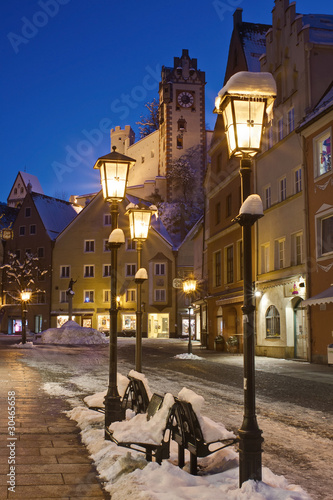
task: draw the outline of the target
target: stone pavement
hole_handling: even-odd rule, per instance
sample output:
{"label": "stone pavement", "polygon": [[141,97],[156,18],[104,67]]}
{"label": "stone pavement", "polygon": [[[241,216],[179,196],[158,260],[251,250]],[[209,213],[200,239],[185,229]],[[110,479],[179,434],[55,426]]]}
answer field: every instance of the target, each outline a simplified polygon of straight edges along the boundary
{"label": "stone pavement", "polygon": [[29,367],[20,361],[22,353],[18,350],[0,347],[0,500],[10,499],[23,500],[32,498],[45,500],[58,498],[63,500],[76,499],[110,499],[110,495],[103,490],[93,463],[80,439],[79,429],[74,421],[69,420],[63,411],[70,409],[64,401],[58,398],[48,396],[41,388],[41,378],[37,370]]}

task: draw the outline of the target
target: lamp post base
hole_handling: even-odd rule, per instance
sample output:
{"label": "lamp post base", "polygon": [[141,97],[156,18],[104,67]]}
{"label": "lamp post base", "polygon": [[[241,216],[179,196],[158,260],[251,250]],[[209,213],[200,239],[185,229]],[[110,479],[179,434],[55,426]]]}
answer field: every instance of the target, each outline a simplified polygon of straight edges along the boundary
{"label": "lamp post base", "polygon": [[108,427],[112,423],[117,421],[121,421],[125,419],[125,409],[121,405],[121,400],[120,396],[110,396],[106,395],[104,400],[105,410],[105,426]]}
{"label": "lamp post base", "polygon": [[262,481],[262,444],[264,440],[262,437],[262,432],[260,429],[246,430],[239,429],[239,487],[246,481],[250,479],[257,481]]}

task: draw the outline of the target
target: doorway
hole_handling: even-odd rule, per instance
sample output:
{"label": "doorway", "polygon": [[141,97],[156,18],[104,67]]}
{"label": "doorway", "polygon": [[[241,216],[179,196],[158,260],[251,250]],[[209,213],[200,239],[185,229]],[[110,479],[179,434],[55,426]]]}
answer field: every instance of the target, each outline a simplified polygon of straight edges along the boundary
{"label": "doorway", "polygon": [[295,303],[294,309],[294,334],[295,354],[295,358],[299,359],[308,360],[308,338],[307,319],[306,308],[302,308],[302,298]]}

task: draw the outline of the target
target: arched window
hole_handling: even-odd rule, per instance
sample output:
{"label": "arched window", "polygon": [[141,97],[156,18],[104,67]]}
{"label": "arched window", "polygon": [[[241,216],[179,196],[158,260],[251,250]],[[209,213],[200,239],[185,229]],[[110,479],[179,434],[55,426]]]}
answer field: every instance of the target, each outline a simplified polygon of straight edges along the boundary
{"label": "arched window", "polygon": [[277,309],[274,305],[272,305],[267,309],[265,318],[266,320],[266,337],[280,337],[280,315]]}

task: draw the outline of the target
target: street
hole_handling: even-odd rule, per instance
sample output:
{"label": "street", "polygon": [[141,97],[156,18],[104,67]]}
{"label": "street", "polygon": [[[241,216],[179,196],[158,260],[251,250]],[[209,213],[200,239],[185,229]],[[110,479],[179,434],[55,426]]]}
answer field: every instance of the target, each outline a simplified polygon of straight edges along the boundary
{"label": "street", "polygon": [[[332,399],[333,367],[324,366],[279,359],[256,357],[257,414],[259,427],[263,431],[264,443],[263,464],[276,474],[284,475],[289,482],[300,485],[316,500],[333,500],[331,473],[333,426],[333,408]],[[243,408],[242,355],[233,355],[204,350],[194,342],[193,353],[201,359],[180,359],[173,356],[187,352],[187,343],[179,340],[143,339],[143,372],[148,379],[151,390],[158,393],[171,392],[176,395],[184,386],[193,390],[205,398],[204,414],[216,421],[222,421],[227,428],[236,432],[242,423]],[[21,350],[21,361],[39,370],[49,391],[70,400],[73,406],[77,405],[85,395],[106,389],[108,377],[108,346],[77,346],[73,347],[41,345],[30,349]],[[118,338],[118,371],[124,375],[134,368],[134,339]]]}

